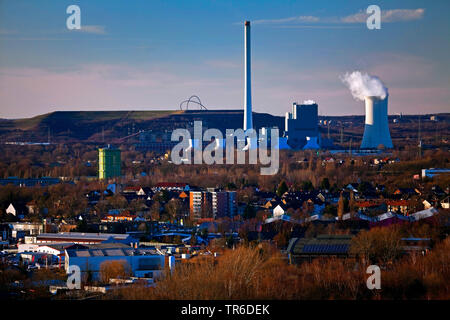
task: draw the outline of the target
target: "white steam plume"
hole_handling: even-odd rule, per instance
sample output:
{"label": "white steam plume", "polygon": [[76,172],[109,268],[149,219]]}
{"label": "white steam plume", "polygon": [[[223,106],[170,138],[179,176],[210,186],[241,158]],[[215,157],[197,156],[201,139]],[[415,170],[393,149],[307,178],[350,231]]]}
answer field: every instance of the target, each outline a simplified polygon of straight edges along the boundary
{"label": "white steam plume", "polygon": [[347,73],[339,78],[348,86],[354,98],[360,100],[364,101],[364,97],[369,96],[375,96],[380,98],[385,99],[388,94],[388,90],[383,83],[378,77],[369,75],[365,72],[364,74],[359,71],[355,71],[351,73]]}

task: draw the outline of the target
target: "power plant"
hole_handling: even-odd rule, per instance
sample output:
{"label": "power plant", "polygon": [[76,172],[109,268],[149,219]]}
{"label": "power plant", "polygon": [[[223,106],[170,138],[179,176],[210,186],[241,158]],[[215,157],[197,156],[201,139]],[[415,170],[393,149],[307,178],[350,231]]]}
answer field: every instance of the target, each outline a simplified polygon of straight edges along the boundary
{"label": "power plant", "polygon": [[[247,136],[243,138],[237,138],[240,146],[244,142],[243,151],[258,148],[258,142],[274,141],[270,135],[271,129],[284,129],[278,137],[274,147],[280,149],[308,150],[313,149],[330,149],[338,150],[339,146],[334,145],[333,141],[330,137],[330,129],[328,120],[328,137],[322,137],[319,126],[318,104],[312,100],[306,100],[301,104],[294,102],[292,106],[292,112],[287,112],[282,120],[266,119],[261,123],[261,115],[255,112],[255,122],[254,122],[252,110],[251,69],[251,30],[250,21],[244,21],[244,101],[243,110],[208,110],[201,102],[198,96],[194,95],[180,104],[180,109],[184,111],[179,117],[184,119],[189,128],[197,121],[202,121],[202,132],[212,127],[219,130],[225,138],[227,129],[243,129]],[[378,77],[355,71],[351,73],[347,73],[340,78],[349,88],[354,98],[360,101],[365,101],[365,128],[361,148],[363,153],[374,152],[381,145],[388,149],[393,148],[389,130],[387,113],[388,93],[387,89]],[[150,140],[145,132],[140,133],[141,143],[136,147],[141,150],[152,150],[163,151],[171,148],[178,143],[169,140],[171,123],[165,129],[163,141]],[[190,139],[186,152],[194,149],[202,149],[207,143],[199,138]],[[221,137],[220,141],[216,139],[216,149],[222,149],[226,146],[225,139]],[[191,102],[201,106],[198,111],[188,109]],[[262,137],[257,138],[252,131],[262,129]],[[341,126],[341,144],[343,135]]]}
{"label": "power plant", "polygon": [[365,126],[363,138],[360,149],[374,149],[382,145],[386,148],[393,148],[393,146],[389,130],[387,113],[388,95],[384,99],[376,96],[367,96],[364,98],[365,102]]}

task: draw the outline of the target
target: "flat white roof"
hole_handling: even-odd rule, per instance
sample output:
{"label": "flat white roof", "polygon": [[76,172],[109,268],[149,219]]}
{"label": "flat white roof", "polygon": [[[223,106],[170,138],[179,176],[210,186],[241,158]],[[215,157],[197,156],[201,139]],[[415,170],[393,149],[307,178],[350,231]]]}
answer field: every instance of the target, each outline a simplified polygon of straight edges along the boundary
{"label": "flat white roof", "polygon": [[41,238],[64,239],[77,239],[100,240],[106,240],[110,238],[119,239],[126,239],[131,236],[128,234],[120,234],[98,233],[91,233],[71,232],[63,232],[59,233],[42,233],[36,236],[38,240]]}

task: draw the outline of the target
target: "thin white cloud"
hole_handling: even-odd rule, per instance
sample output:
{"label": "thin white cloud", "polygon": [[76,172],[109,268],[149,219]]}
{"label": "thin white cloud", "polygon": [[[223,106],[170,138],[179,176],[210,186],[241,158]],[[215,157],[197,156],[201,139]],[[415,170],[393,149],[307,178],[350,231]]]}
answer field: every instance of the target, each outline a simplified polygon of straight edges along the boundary
{"label": "thin white cloud", "polygon": [[[401,22],[419,20],[423,18],[425,11],[422,7],[417,9],[403,9],[381,10],[381,23]],[[341,18],[341,21],[345,23],[365,23],[367,19],[368,15],[364,11],[360,11],[360,12]]]}
{"label": "thin white cloud", "polygon": [[102,35],[106,34],[106,31],[104,26],[98,25],[83,25],[82,24],[81,29],[77,30],[77,31],[94,34]]}
{"label": "thin white cloud", "polygon": [[[323,24],[338,24],[365,23],[369,15],[365,11],[361,10],[359,12],[343,17],[320,17],[308,15],[309,16],[297,16],[275,19],[264,19],[252,21],[252,24],[262,25],[291,26],[298,26],[306,23]],[[381,21],[385,23],[398,22],[404,22],[408,21],[419,20],[423,18],[425,11],[422,7],[417,9],[401,9],[381,10]],[[240,22],[235,24],[241,24]]]}
{"label": "thin white cloud", "polygon": [[288,29],[346,29],[359,28],[355,25],[351,25],[353,26],[347,25],[279,25],[281,26],[276,26],[273,28]]}
{"label": "thin white cloud", "polygon": [[256,20],[252,21],[252,24],[278,24],[293,23],[291,24],[300,23],[310,23],[319,22],[320,18],[315,16],[293,16],[295,17],[290,17],[278,19],[266,19]]}

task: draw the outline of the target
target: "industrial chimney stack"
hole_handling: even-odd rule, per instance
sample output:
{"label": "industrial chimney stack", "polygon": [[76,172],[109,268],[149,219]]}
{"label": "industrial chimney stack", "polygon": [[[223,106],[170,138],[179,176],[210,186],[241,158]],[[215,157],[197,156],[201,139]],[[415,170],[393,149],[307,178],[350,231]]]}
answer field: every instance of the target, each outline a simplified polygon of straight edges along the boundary
{"label": "industrial chimney stack", "polygon": [[245,27],[245,32],[244,36],[245,40],[245,54],[244,52],[245,58],[245,88],[244,97],[245,101],[244,106],[244,121],[243,130],[246,131],[249,129],[253,129],[252,116],[252,110],[251,87],[251,57],[250,34],[250,21],[245,21],[244,25]]}

